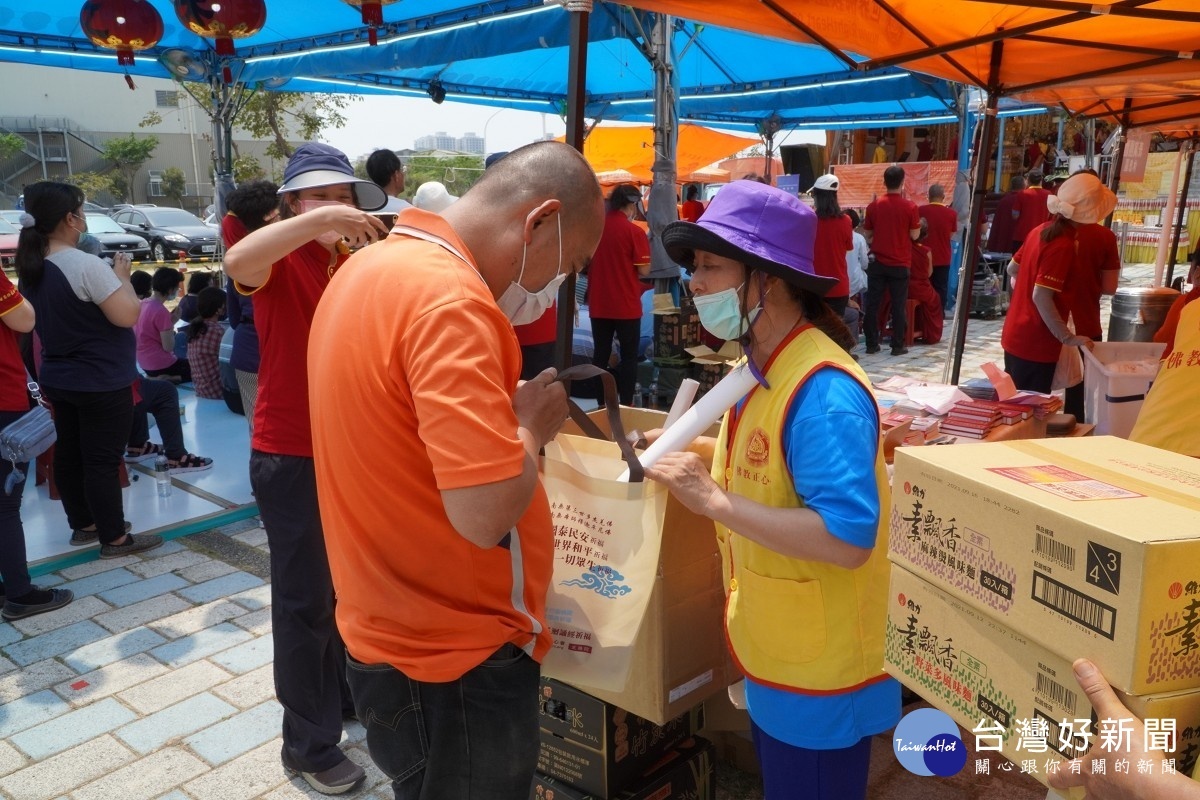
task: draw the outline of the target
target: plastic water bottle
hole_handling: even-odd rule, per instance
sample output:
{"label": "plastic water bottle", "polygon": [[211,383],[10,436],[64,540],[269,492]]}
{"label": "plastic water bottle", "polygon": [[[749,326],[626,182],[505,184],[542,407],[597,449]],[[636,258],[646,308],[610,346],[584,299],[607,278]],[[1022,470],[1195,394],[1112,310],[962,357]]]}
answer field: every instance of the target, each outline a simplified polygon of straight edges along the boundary
{"label": "plastic water bottle", "polygon": [[169,497],[172,492],[172,487],[168,460],[165,454],[159,454],[155,460],[154,465],[157,493],[159,497]]}
{"label": "plastic water bottle", "polygon": [[644,400],[642,387],[639,381],[635,385],[632,400],[632,407],[636,408],[640,408],[644,406]]}
{"label": "plastic water bottle", "polygon": [[648,396],[645,405],[648,409],[658,409],[658,384],[659,370],[655,367],[652,377],[652,381],[648,389]]}

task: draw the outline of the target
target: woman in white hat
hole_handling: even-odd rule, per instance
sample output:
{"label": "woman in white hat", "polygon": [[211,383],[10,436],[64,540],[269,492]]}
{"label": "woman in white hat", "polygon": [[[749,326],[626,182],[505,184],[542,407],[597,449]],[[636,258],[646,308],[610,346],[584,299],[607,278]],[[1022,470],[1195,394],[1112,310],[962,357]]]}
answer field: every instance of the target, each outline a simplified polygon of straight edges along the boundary
{"label": "woman in white hat", "polygon": [[836,283],[824,299],[839,317],[843,316],[849,301],[850,287],[847,258],[846,254],[854,249],[853,228],[850,218],[843,212],[838,203],[837,196],[839,181],[835,174],[820,175],[810,190],[817,218],[816,238],[814,245],[814,268],[818,275],[835,279]]}
{"label": "woman in white hat", "polygon": [[1092,173],[1077,173],[1063,183],[1057,195],[1047,199],[1052,219],[1032,231],[1009,265],[1009,274],[1017,274],[1014,290],[1002,332],[1001,341],[1005,356],[1005,369],[1012,377],[1017,389],[1049,393],[1062,346],[1091,346],[1092,338],[1074,334],[1067,325],[1078,286],[1070,279],[1076,267],[1077,233],[1079,227],[1103,220],[1116,204],[1115,195]]}

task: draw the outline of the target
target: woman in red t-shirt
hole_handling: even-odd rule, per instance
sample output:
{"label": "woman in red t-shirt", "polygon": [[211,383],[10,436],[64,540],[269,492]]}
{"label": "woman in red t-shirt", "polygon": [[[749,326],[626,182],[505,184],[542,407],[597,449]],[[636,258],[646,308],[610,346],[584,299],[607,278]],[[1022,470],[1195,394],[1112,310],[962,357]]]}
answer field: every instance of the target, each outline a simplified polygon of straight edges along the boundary
{"label": "woman in red t-shirt", "polygon": [[846,253],[854,249],[852,224],[849,217],[841,210],[837,200],[839,181],[834,174],[826,174],[819,177],[810,190],[817,218],[817,227],[814,248],[814,269],[818,275],[835,279],[837,283],[823,299],[840,318],[844,315],[849,300],[850,288]]}
{"label": "woman in red t-shirt", "polygon": [[603,233],[588,268],[588,304],[594,344],[593,364],[608,369],[614,335],[620,348],[619,361],[614,372],[621,404],[631,405],[635,387],[642,312],[641,294],[652,286],[643,280],[650,273],[650,251],[646,233],[631,220],[641,199],[640,191],[632,183],[615,186],[610,195]]}
{"label": "woman in red t-shirt", "polygon": [[1009,274],[1015,274],[1016,283],[1002,332],[1001,342],[1005,355],[1005,369],[1012,377],[1017,389],[1049,393],[1062,345],[1091,347],[1092,338],[1071,333],[1065,321],[1073,305],[1072,288],[1069,280],[1075,261],[1076,228],[1097,222],[1107,216],[1116,205],[1115,195],[1092,173],[1079,173],[1069,178],[1047,202],[1054,219],[1032,231],[1009,265]]}

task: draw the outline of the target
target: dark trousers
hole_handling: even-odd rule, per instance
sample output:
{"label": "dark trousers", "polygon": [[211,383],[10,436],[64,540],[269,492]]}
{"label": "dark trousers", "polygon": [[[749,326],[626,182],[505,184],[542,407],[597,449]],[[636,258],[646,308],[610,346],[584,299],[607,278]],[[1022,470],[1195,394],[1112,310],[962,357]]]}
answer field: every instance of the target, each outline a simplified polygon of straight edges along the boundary
{"label": "dark trousers", "polygon": [[[31,588],[31,582],[27,567],[27,553],[20,510],[25,483],[23,479],[13,484],[11,493],[0,492],[0,578],[3,582],[4,592],[8,597],[13,598],[26,594]],[[0,430],[18,419],[25,413],[18,411],[0,411]],[[4,487],[13,467],[12,462],[0,458],[0,487]],[[29,474],[30,464],[19,464],[22,473]]]}
{"label": "dark trousers", "polygon": [[145,370],[146,374],[151,377],[164,376],[174,376],[179,378],[181,382],[190,382],[192,379],[190,366],[190,362],[185,358],[178,358],[173,364],[163,369],[149,370]]}
{"label": "dark trousers", "polygon": [[429,683],[412,680],[388,664],[365,665],[349,658],[347,673],[358,716],[366,729],[368,750],[376,766],[391,779],[395,800],[527,800],[538,756],[538,703],[539,665],[513,644],[507,644],[459,679],[443,683]]}
{"label": "dark trousers", "polygon": [[334,620],[334,594],[320,518],[313,459],[304,457],[270,454],[253,450],[250,461],[250,480],[267,534],[270,553],[275,686],[277,698],[284,709],[283,742],[293,762],[303,771],[318,772],[334,767],[346,758],[337,747],[342,735],[343,709],[350,705],[344,677],[345,650]]}
{"label": "dark trousers", "polygon": [[769,800],[864,800],[866,796],[871,750],[871,737],[865,737],[849,748],[818,750],[796,747],[772,737],[752,722],[752,735],[761,770],[765,797]]}
{"label": "dark trousers", "polygon": [[846,310],[849,300],[849,296],[841,296],[843,297],[830,298],[828,297],[824,298],[825,303],[832,309],[837,316],[842,317]]}
{"label": "dark trousers", "polygon": [[930,282],[933,288],[939,297],[943,314],[947,307],[948,283],[950,269],[950,265],[934,265],[932,271],[930,278]]}
{"label": "dark trousers", "polygon": [[890,293],[892,324],[892,349],[903,347],[907,328],[906,311],[906,304],[908,296],[909,270],[904,267],[887,266],[877,261],[869,265],[864,328],[867,348],[879,347],[879,311],[884,293]]}
{"label": "dark trousers", "polygon": [[555,366],[554,359],[556,343],[552,341],[547,343],[521,346],[522,356],[522,367],[520,379],[526,381],[531,380],[546,369]]}
{"label": "dark trousers", "polygon": [[162,439],[162,443],[169,459],[178,460],[187,452],[184,446],[182,426],[179,410],[179,396],[177,387],[169,381],[143,378],[140,383],[139,392],[141,399],[134,407],[133,423],[128,442],[129,448],[141,448],[149,439],[148,415],[153,414]]}
{"label": "dark trousers", "polygon": [[52,404],[57,438],[54,454],[54,470],[55,480],[70,527],[80,529],[95,524],[100,542],[105,545],[125,536],[119,469],[132,425],[133,415],[132,393],[129,387],[107,392],[82,392],[42,387]]}
{"label": "dark trousers", "polygon": [[[608,370],[612,349],[612,342],[615,334],[620,351],[620,359],[614,372],[620,401],[624,405],[631,405],[637,378],[638,347],[640,339],[641,322],[640,318],[624,320],[596,318],[592,317],[591,322],[594,352],[593,364]],[[603,396],[599,393],[597,400],[603,404]]]}
{"label": "dark trousers", "polygon": [[1012,378],[1017,389],[1042,393],[1050,393],[1057,362],[1035,362],[1018,357],[1006,351],[1004,355],[1005,370]]}

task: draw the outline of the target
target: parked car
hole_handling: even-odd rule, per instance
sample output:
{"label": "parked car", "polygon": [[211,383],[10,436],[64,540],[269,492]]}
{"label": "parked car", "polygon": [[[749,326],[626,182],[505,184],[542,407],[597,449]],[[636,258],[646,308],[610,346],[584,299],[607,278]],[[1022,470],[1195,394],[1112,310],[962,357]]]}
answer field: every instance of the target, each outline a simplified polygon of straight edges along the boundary
{"label": "parked car", "polygon": [[6,269],[15,266],[15,258],[19,240],[20,230],[18,226],[11,223],[5,218],[0,218],[0,262]]}
{"label": "parked car", "polygon": [[90,213],[94,212],[106,215],[110,213],[111,209],[89,201],[84,201],[83,206],[85,212]]}
{"label": "parked car", "polygon": [[89,212],[85,214],[88,233],[100,241],[102,249],[99,255],[103,258],[110,258],[120,252],[128,252],[134,261],[146,260],[151,256],[150,244],[143,236],[131,233],[126,230],[113,219],[103,214]]}
{"label": "parked car", "polygon": [[20,216],[25,213],[22,210],[0,210],[0,217],[15,226],[20,227]]}
{"label": "parked car", "polygon": [[124,230],[149,240],[152,257],[158,261],[172,260],[178,252],[183,251],[190,257],[213,257],[217,254],[219,232],[204,224],[202,220],[189,212],[177,208],[149,206],[145,207],[128,207],[113,211],[112,217]]}

